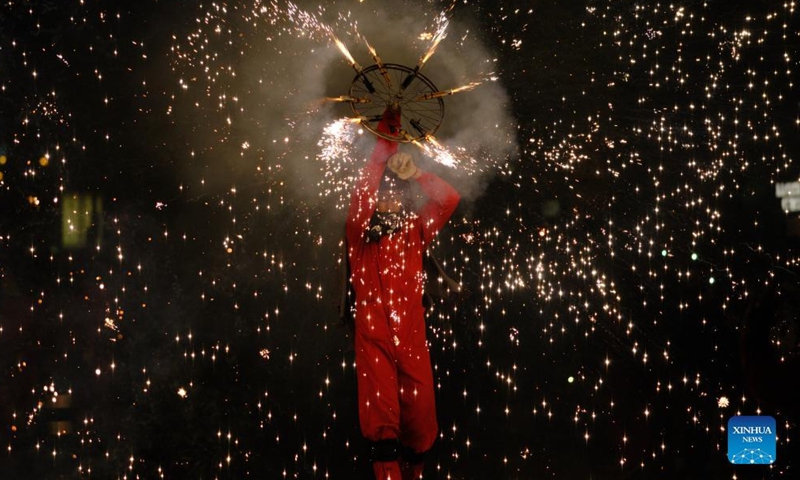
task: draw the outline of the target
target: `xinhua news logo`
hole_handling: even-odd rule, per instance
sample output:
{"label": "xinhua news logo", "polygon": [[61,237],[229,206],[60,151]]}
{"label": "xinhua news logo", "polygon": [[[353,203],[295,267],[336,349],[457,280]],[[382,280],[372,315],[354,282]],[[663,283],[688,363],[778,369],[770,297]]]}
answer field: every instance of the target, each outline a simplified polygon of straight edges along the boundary
{"label": "xinhua news logo", "polygon": [[728,422],[728,459],[731,464],[760,464],[765,465],[774,463],[776,459],[776,426],[775,419],[770,416],[736,416],[730,418]]}

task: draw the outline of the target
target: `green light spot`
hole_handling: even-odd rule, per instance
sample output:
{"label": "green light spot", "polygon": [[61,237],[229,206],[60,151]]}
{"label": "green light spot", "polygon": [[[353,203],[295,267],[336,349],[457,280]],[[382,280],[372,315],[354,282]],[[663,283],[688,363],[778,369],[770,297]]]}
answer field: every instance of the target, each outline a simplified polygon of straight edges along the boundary
{"label": "green light spot", "polygon": [[698,257],[697,253],[692,253],[691,255],[691,259],[694,261],[698,259]]}
{"label": "green light spot", "polygon": [[710,277],[709,279],[709,283],[712,284],[716,283],[715,282],[715,278],[714,277]]}
{"label": "green light spot", "polygon": [[664,257],[666,257],[668,253],[669,252],[665,249],[661,251],[661,255]]}

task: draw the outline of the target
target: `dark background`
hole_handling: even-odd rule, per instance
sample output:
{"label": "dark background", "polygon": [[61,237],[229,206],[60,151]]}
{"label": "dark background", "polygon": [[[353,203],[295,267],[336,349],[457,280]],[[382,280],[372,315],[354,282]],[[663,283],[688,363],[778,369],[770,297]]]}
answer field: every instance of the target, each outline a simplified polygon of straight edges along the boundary
{"label": "dark background", "polygon": [[[765,2],[693,1],[682,5],[568,1],[529,4],[486,1],[455,5],[450,43],[468,27],[494,57],[516,150],[474,196],[463,203],[433,249],[466,292],[436,302],[428,318],[441,433],[424,478],[797,478],[797,409],[782,399],[798,376],[775,380],[772,395],[752,390],[742,367],[740,340],[755,298],[787,307],[786,331],[772,330],[772,354],[797,365],[796,308],[767,285],[796,284],[786,216],[774,194],[774,181],[796,181],[798,24],[793,6]],[[244,79],[191,75],[224,64],[246,71],[250,55],[285,60],[268,74],[277,82],[297,82],[292,53],[268,49],[265,39],[279,31],[275,23],[249,17],[249,3],[142,2],[84,1],[4,2],[0,8],[0,202],[0,478],[370,478],[358,429],[351,339],[336,313],[340,216],[306,184],[286,165],[314,155],[318,130],[303,123],[304,111],[286,120]],[[778,422],[778,461],[772,466],[732,466],[727,463],[726,420],[736,415],[772,414]],[[446,4],[397,2],[424,29]],[[323,71],[332,95],[344,93],[353,73],[343,62]],[[219,26],[219,34],[187,41],[193,33]],[[70,219],[78,234],[62,233]],[[285,150],[271,145],[289,135]],[[186,94],[180,81],[195,82]]]}

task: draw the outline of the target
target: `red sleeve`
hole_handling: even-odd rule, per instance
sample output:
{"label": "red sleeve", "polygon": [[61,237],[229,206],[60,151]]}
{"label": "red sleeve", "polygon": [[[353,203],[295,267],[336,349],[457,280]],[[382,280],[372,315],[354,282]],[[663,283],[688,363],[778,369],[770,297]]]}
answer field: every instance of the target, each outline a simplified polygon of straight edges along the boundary
{"label": "red sleeve", "polygon": [[[398,151],[398,143],[379,137],[376,145],[369,159],[363,168],[351,196],[346,225],[346,233],[348,241],[353,245],[362,237],[369,225],[369,221],[375,209],[377,192],[388,158]],[[392,112],[388,108],[378,126],[379,132],[394,134],[400,126],[400,114],[399,110]]]}
{"label": "red sleeve", "polygon": [[428,198],[427,202],[421,209],[419,213],[422,221],[423,233],[423,244],[427,247],[448,220],[458,205],[460,197],[456,190],[446,182],[434,174],[429,172],[423,172],[420,177],[416,179],[421,188]]}

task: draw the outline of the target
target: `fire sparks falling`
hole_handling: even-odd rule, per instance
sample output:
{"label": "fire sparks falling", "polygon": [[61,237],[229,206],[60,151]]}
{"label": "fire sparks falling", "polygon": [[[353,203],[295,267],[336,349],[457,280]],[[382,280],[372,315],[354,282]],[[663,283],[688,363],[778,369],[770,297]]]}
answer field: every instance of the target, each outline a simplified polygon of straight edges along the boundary
{"label": "fire sparks falling", "polygon": [[[334,197],[337,208],[341,209],[345,207],[351,191],[358,174],[358,169],[363,159],[357,158],[354,143],[355,138],[365,131],[357,127],[364,119],[351,117],[334,120],[324,127],[322,135],[317,145],[321,148],[316,158],[324,167],[325,177],[319,185],[319,195],[323,197]],[[427,157],[435,162],[447,167],[462,170],[469,174],[478,173],[483,167],[477,160],[472,157],[462,148],[451,149],[440,144],[434,136],[427,135],[424,142],[410,139],[411,143],[418,147]]]}
{"label": "fire sparks falling", "polygon": [[449,21],[447,17],[447,11],[441,13],[437,16],[435,24],[436,26],[435,31],[432,36],[431,43],[423,56],[419,59],[418,67],[421,69],[430,58],[432,57],[441,41],[445,39],[447,35],[447,29],[449,25]]}
{"label": "fire sparks falling", "polygon": [[[550,456],[557,451],[585,451],[592,461],[628,476],[660,475],[684,458],[687,442],[709,460],[719,456],[728,414],[761,412],[736,375],[736,351],[722,338],[735,336],[728,313],[740,309],[763,278],[746,260],[762,252],[782,268],[797,268],[797,258],[739,237],[762,228],[766,215],[745,218],[740,207],[769,180],[796,180],[796,161],[788,139],[798,123],[790,99],[796,97],[796,60],[786,38],[797,38],[795,4],[776,5],[768,14],[713,16],[713,2],[653,8],[592,1],[585,27],[572,26],[579,42],[560,37],[564,49],[596,44],[590,52],[608,62],[549,91],[553,102],[520,89],[514,95],[525,149],[476,216],[454,219],[438,247],[460,282],[474,291],[468,301],[433,306],[432,344],[448,421],[440,436],[442,474],[463,477],[482,465],[531,478],[543,476],[589,477]],[[314,161],[295,145],[308,124],[296,119],[262,138],[229,127],[246,125],[260,98],[241,84],[240,60],[266,42],[263,29],[247,38],[229,21],[238,11],[215,1],[197,19],[198,30],[174,41],[175,90],[148,76],[147,86],[128,85],[123,93],[106,80],[116,67],[128,79],[152,70],[155,55],[136,38],[103,57],[93,37],[83,46],[92,67],[47,43],[9,34],[1,41],[8,62],[37,84],[13,144],[2,152],[2,183],[13,190],[21,183],[35,191],[41,202],[22,202],[34,218],[50,204],[63,205],[77,177],[100,189],[115,179],[93,180],[66,160],[129,142],[74,112],[44,67],[50,59],[76,77],[96,81],[82,99],[134,124],[163,125],[196,178],[180,177],[169,201],[142,213],[116,199],[107,241],[72,257],[25,233],[38,225],[27,221],[17,237],[2,231],[0,245],[7,249],[26,238],[20,261],[26,273],[44,271],[27,293],[21,315],[2,315],[0,340],[20,354],[3,373],[4,392],[12,393],[5,421],[11,424],[7,456],[65,475],[160,477],[162,468],[138,453],[171,433],[159,425],[139,444],[136,434],[143,426],[104,430],[92,416],[132,405],[130,419],[141,420],[143,411],[185,387],[186,416],[213,393],[229,418],[213,426],[203,414],[191,428],[212,457],[211,477],[231,465],[228,477],[272,463],[284,466],[272,476],[342,476],[345,469],[320,451],[347,459],[358,455],[351,443],[352,418],[336,408],[351,386],[352,362],[343,355],[309,362],[309,348],[292,342],[307,308],[316,317],[332,294],[320,282],[325,249],[338,242],[338,232],[314,230],[317,219],[288,186],[287,164]],[[351,174],[364,161],[355,154],[361,119],[336,121],[319,147],[330,160],[330,176]],[[498,42],[516,57],[532,48],[515,27],[535,20],[523,10],[493,19]],[[208,185],[231,144],[253,183],[216,191]],[[272,385],[282,369],[296,375],[305,361],[302,377],[320,390],[287,400]],[[43,434],[48,419],[75,409],[88,412],[77,433]],[[541,454],[517,425],[562,433],[548,449],[547,473],[539,469]],[[314,15],[295,14],[298,36],[331,42],[329,32]],[[109,37],[121,34],[100,21],[115,16],[95,1],[85,21]],[[165,478],[182,478],[181,453],[166,443]],[[172,329],[172,320],[232,317],[236,330],[199,322]],[[193,127],[211,126],[182,143],[173,128],[181,118]],[[535,84],[538,76],[497,64],[518,85]],[[330,338],[332,329],[308,321],[303,338]],[[115,110],[114,94],[136,92],[130,101],[142,110]],[[781,434],[782,447],[797,443],[795,424],[787,420]],[[231,237],[220,263],[210,252],[219,247],[218,230]],[[144,347],[142,356],[117,339],[121,331]],[[128,322],[106,313],[116,303],[132,313]],[[453,156],[436,161],[468,170],[471,161]],[[119,164],[128,181],[146,176],[144,170]],[[81,403],[58,411],[73,386]],[[270,70],[259,85],[296,74]],[[167,219],[183,207],[195,214],[178,223]],[[486,433],[486,424],[504,431],[503,443]],[[255,358],[264,369],[247,371],[247,356]],[[419,146],[432,155],[437,144],[429,138]],[[25,82],[2,82],[4,95]],[[226,360],[228,340],[242,348]],[[50,162],[35,162],[45,148],[52,153]],[[164,109],[155,109],[160,92],[167,92]],[[170,263],[185,263],[189,272],[170,270]],[[215,382],[224,375],[229,382],[222,393]],[[29,148],[31,163],[19,155],[18,148]],[[104,411],[107,397],[123,398]],[[180,331],[172,346],[159,343]],[[240,240],[235,231],[258,232]],[[341,184],[322,181],[320,191]],[[190,384],[205,374],[212,382]],[[237,380],[250,373],[246,389]],[[531,111],[529,101],[548,107]],[[267,442],[269,453],[253,454]],[[304,302],[299,313],[291,297]]]}
{"label": "fire sparks falling", "polygon": [[321,163],[326,173],[324,179],[318,184],[320,197],[332,197],[336,203],[337,208],[342,209],[346,206],[350,193],[358,174],[358,169],[363,159],[355,158],[355,153],[353,145],[355,137],[364,131],[356,127],[362,122],[360,118],[342,118],[328,124],[323,130],[322,136],[318,143],[320,150],[317,156],[317,161]]}
{"label": "fire sparks falling", "polygon": [[318,15],[309,12],[299,7],[294,2],[286,2],[283,4],[275,0],[272,0],[269,8],[263,7],[256,8],[254,12],[255,17],[264,12],[268,13],[271,23],[275,24],[281,19],[286,19],[290,25],[299,36],[306,36],[313,40],[320,40],[330,38],[335,36],[331,27],[319,19]]}
{"label": "fire sparks falling", "polygon": [[[620,21],[597,41],[613,51],[614,76],[593,72],[578,91],[557,96],[566,107],[563,112],[556,105],[526,130],[528,144],[506,187],[557,197],[541,201],[541,209],[511,202],[505,213],[506,226],[487,227],[478,222],[464,222],[459,238],[476,249],[463,249],[464,257],[450,257],[450,263],[479,271],[482,307],[488,312],[501,308],[503,317],[517,314],[506,305],[516,292],[532,292],[538,306],[529,310],[532,317],[548,319],[537,324],[550,349],[572,334],[591,339],[610,331],[613,342],[628,344],[630,357],[648,369],[662,358],[664,381],[655,382],[655,404],[663,392],[705,392],[697,377],[676,376],[669,367],[676,355],[668,337],[654,356],[653,340],[640,332],[661,331],[667,309],[689,319],[698,311],[705,315],[716,300],[724,310],[747,296],[749,281],[734,265],[736,256],[722,225],[720,203],[746,188],[736,172],[786,162],[769,170],[773,177],[793,164],[781,141],[787,129],[772,113],[793,87],[783,82],[783,70],[756,67],[740,72],[744,60],[760,40],[753,27],[736,31],[728,26],[709,32],[696,19],[703,17],[705,7],[654,9],[638,6],[629,17],[610,6],[587,8],[587,15],[600,22],[607,15]],[[629,361],[616,354],[603,354],[593,382],[583,372],[569,376],[569,385],[584,385],[599,393],[609,384],[608,367]],[[441,143],[429,137],[414,144],[444,166],[470,171],[474,161],[458,157],[459,149],[437,153]],[[349,158],[344,164],[355,165],[344,128],[354,128],[343,123],[328,131],[330,147],[323,156]],[[690,73],[685,46],[690,44],[712,59],[709,70]],[[430,43],[417,67],[425,66],[444,37],[447,25],[442,21],[435,32],[419,37]],[[578,119],[564,112],[584,103],[593,95],[613,99]],[[596,413],[583,405],[575,410],[575,424],[585,428],[587,443]],[[651,27],[640,35],[635,27],[640,18],[652,25],[666,25],[679,20],[690,27],[675,32]],[[497,356],[486,362],[503,382],[514,383],[514,368],[497,367]],[[470,90],[474,83],[415,97],[419,102]],[[532,414],[557,419],[557,407],[543,398]],[[794,4],[760,22],[766,32],[775,20],[794,16]],[[626,111],[620,90],[635,83],[640,89]],[[531,44],[511,35],[501,41],[516,53]],[[697,414],[693,404],[691,423],[713,427],[717,420]],[[744,157],[747,142],[766,151],[753,160]],[[720,277],[727,278],[728,290],[718,297],[708,286],[720,289]],[[759,115],[748,115],[740,106],[747,102],[759,106]],[[720,252],[712,259],[704,259],[694,251],[703,248]],[[792,71],[790,54],[771,62]],[[652,423],[656,408],[641,408],[642,416]],[[531,336],[522,332],[513,335],[513,346]],[[497,259],[485,260],[486,251],[503,250]],[[745,402],[730,395],[723,397],[737,408]],[[615,186],[607,198],[599,190],[599,185]],[[638,288],[632,296],[625,283],[635,282]],[[627,469],[632,455],[629,451],[621,462]],[[626,434],[619,441],[622,450],[631,437]],[[614,399],[603,408],[617,412]],[[632,208],[632,204],[648,205],[647,211]],[[531,78],[514,72],[520,83]],[[442,317],[457,317],[456,312],[441,312]],[[643,457],[642,465],[660,461]],[[608,43],[606,36],[626,40]],[[440,338],[453,338],[443,329]],[[676,293],[675,282],[682,286],[682,293]],[[783,92],[774,91],[779,81]],[[710,182],[717,186],[709,193]]]}

